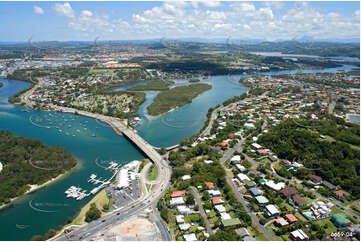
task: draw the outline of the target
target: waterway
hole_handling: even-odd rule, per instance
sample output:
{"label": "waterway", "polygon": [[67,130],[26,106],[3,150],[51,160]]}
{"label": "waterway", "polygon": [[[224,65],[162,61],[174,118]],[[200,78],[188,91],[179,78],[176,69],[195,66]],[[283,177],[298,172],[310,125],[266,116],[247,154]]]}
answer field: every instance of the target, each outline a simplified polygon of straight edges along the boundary
{"label": "waterway", "polygon": [[[0,90],[0,129],[10,131],[16,134],[41,140],[48,145],[60,145],[73,154],[79,161],[79,167],[70,174],[45,188],[24,196],[15,202],[14,206],[0,211],[0,240],[28,240],[35,234],[44,234],[49,230],[65,223],[68,217],[76,215],[79,210],[91,197],[78,201],[71,199],[66,199],[63,192],[71,185],[79,186],[90,191],[94,186],[86,182],[90,174],[94,173],[104,178],[110,177],[111,173],[97,166],[94,160],[98,157],[104,160],[115,160],[123,164],[135,159],[142,159],[143,155],[127,140],[123,137],[116,135],[111,128],[90,118],[73,115],[39,111],[25,112],[23,107],[7,103],[8,97],[28,87],[28,83],[12,80],[11,81],[0,79],[5,84]],[[230,77],[226,76],[214,76],[200,82],[212,84],[212,89],[201,94],[190,103],[160,117],[153,117],[148,115],[146,107],[151,104],[158,92],[146,92],[147,99],[140,107],[138,112],[143,118],[142,124],[137,128],[140,135],[151,144],[160,147],[170,146],[178,143],[185,138],[197,133],[203,125],[209,108],[221,103],[231,97],[244,93],[248,89],[238,84],[239,78],[245,75],[235,75]],[[333,68],[322,70],[302,70],[303,73],[334,72],[341,69],[350,71],[354,66],[345,66],[341,68]],[[271,75],[297,73],[300,71],[290,71],[270,72],[255,75]],[[30,117],[36,124],[51,128],[41,128],[28,122]],[[50,212],[41,212],[33,210],[29,205],[30,201],[33,207]],[[23,229],[16,228],[16,224],[25,225]]]}

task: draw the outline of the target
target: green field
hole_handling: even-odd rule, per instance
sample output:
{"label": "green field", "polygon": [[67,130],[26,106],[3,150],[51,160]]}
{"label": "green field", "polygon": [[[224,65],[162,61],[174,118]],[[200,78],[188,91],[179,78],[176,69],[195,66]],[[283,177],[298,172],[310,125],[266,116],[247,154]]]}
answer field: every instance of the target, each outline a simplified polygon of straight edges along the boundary
{"label": "green field", "polygon": [[147,107],[149,114],[154,116],[166,113],[172,109],[183,106],[187,104],[192,102],[192,99],[196,97],[200,94],[212,88],[212,86],[207,84],[193,84],[188,86],[179,86],[162,92],[155,98],[153,103]]}

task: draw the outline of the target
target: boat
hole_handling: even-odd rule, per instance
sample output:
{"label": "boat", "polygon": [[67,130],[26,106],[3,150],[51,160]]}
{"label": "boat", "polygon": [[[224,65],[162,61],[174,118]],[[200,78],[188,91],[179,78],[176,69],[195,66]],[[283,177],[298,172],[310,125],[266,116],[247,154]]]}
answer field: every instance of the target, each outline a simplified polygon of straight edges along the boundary
{"label": "boat", "polygon": [[92,137],[96,137],[96,135],[94,134],[92,134]]}

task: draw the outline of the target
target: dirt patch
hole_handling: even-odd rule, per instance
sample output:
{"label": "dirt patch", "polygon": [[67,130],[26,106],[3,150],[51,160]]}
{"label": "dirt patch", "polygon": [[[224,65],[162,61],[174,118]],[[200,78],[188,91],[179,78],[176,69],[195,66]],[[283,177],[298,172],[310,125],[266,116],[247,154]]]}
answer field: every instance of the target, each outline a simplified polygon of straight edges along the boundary
{"label": "dirt patch", "polygon": [[121,224],[115,226],[109,231],[122,236],[130,236],[135,237],[140,234],[149,232],[153,230],[154,230],[154,225],[147,220],[146,219],[138,218],[134,218],[136,219],[129,220]]}

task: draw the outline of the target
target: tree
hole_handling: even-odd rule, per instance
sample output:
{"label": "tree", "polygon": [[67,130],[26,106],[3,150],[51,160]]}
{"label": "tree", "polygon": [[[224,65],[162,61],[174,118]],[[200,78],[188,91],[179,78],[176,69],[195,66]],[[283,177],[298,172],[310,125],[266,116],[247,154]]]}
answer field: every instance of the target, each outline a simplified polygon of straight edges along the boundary
{"label": "tree", "polygon": [[101,211],[96,207],[95,203],[92,203],[89,209],[86,213],[86,216],[85,221],[88,222],[88,223],[101,217]]}

